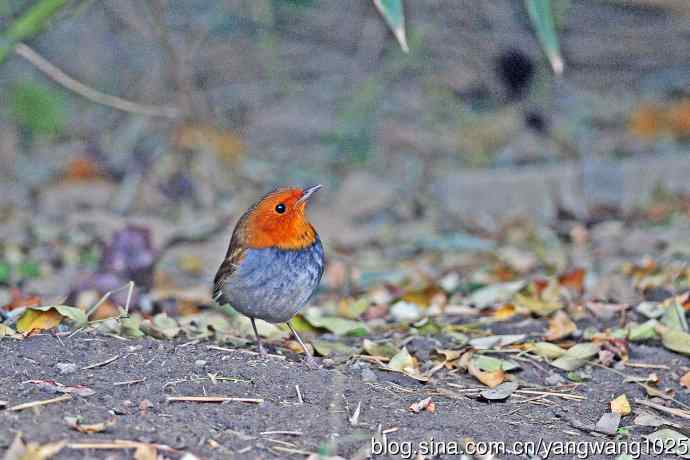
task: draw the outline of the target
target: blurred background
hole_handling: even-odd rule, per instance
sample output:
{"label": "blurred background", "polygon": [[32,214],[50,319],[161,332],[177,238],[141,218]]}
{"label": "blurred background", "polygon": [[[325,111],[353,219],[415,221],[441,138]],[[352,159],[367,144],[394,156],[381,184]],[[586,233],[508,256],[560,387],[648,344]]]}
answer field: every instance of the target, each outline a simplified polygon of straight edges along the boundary
{"label": "blurred background", "polygon": [[[565,66],[562,76],[554,74],[531,25],[524,2],[513,0],[440,0],[404,3],[409,53],[404,53],[371,1],[299,0],[146,1],[59,1],[45,24],[13,51],[3,53],[0,64],[0,277],[2,304],[29,293],[86,304],[132,279],[146,292],[149,311],[168,298],[195,306],[209,301],[210,281],[222,258],[235,220],[256,198],[277,185],[326,184],[312,208],[312,220],[329,247],[331,263],[324,286],[348,293],[377,280],[392,279],[391,266],[429,251],[457,257],[463,250],[486,250],[506,235],[506,225],[519,221],[547,228],[557,238],[576,238],[604,220],[625,221],[646,211],[659,222],[677,211],[687,220],[686,194],[690,192],[690,4],[685,0],[555,0],[550,4]],[[5,40],[28,9],[41,1],[7,0],[0,3],[0,26]],[[574,265],[571,261],[554,263],[551,271]]]}

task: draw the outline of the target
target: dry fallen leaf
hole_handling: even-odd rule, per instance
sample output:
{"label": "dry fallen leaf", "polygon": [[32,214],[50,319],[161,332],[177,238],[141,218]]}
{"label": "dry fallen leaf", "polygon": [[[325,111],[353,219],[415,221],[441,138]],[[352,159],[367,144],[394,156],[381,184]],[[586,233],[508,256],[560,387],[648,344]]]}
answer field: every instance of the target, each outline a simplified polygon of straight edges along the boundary
{"label": "dry fallen leaf", "polygon": [[435,412],[435,405],[430,397],[429,397],[416,402],[409,406],[409,410],[415,413],[418,413],[422,411]]}
{"label": "dry fallen leaf", "polygon": [[494,388],[505,381],[507,377],[506,373],[502,369],[498,369],[494,371],[488,372],[484,372],[477,366],[473,360],[468,363],[468,372],[478,380],[485,385],[491,388]]}
{"label": "dry fallen leaf", "polygon": [[556,341],[564,338],[575,332],[577,329],[576,325],[564,311],[557,311],[549,321],[549,325],[547,333],[544,338],[548,341]]}
{"label": "dry fallen leaf", "polygon": [[138,445],[134,454],[134,460],[157,460],[157,450],[155,446],[150,444],[142,444]]}
{"label": "dry fallen leaf", "polygon": [[21,437],[21,433],[18,433],[8,451],[5,453],[4,460],[46,460],[54,456],[62,450],[66,443],[65,441],[49,443],[41,445],[37,443],[24,443]]}
{"label": "dry fallen leaf", "polygon": [[82,397],[86,397],[95,394],[94,390],[82,384],[71,385],[67,385],[51,380],[30,380],[23,383],[29,383],[38,385],[41,389],[56,393],[75,394]]}
{"label": "dry fallen leaf", "polygon": [[22,315],[17,322],[17,331],[27,335],[35,331],[49,330],[58,326],[61,322],[63,318],[57,311],[53,309],[45,311],[41,311],[32,309],[27,309]]}
{"label": "dry fallen leaf", "polygon": [[690,371],[687,371],[680,379],[680,384],[686,388],[690,388]]}
{"label": "dry fallen leaf", "polygon": [[105,431],[110,427],[114,426],[115,422],[114,418],[110,420],[103,422],[91,424],[85,424],[81,423],[81,417],[74,417],[68,416],[64,418],[65,423],[71,428],[82,433],[99,433]]}
{"label": "dry fallen leaf", "polygon": [[621,395],[614,399],[610,401],[610,404],[612,412],[619,414],[622,416],[630,415],[631,411],[631,406],[625,394],[621,394]]}

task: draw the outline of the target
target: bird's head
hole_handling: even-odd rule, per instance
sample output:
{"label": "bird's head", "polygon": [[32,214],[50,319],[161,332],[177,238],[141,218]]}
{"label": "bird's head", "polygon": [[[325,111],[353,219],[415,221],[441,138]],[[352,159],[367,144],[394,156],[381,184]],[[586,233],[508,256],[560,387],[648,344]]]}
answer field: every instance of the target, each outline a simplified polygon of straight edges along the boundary
{"label": "bird's head", "polygon": [[301,188],[283,188],[272,191],[266,195],[247,212],[240,223],[243,240],[246,245],[253,248],[277,247],[281,249],[290,250],[302,249],[313,244],[317,237],[316,232],[308,220],[306,214],[306,208],[311,196],[323,186],[316,185],[311,187]]}

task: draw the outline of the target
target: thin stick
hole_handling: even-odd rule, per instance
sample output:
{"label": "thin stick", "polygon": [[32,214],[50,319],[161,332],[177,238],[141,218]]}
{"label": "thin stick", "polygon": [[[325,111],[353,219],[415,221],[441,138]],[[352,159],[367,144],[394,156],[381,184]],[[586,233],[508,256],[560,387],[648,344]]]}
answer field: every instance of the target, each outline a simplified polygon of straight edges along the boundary
{"label": "thin stick", "polygon": [[275,450],[282,452],[297,454],[306,455],[306,456],[319,455],[315,452],[312,452],[298,449],[294,449],[285,447],[277,446],[275,446],[270,449]]}
{"label": "thin stick", "polygon": [[250,398],[224,397],[217,396],[181,396],[177,397],[167,397],[165,401],[172,402],[178,401],[195,402],[222,403],[223,402],[238,402],[255,403],[259,404],[264,402],[264,399]]}
{"label": "thin stick", "polygon": [[551,396],[560,397],[564,399],[577,400],[584,400],[588,399],[584,396],[571,394],[552,392],[532,390],[516,390],[515,393],[530,394],[545,396]]}
{"label": "thin stick", "polygon": [[[233,349],[212,345],[208,345],[207,349],[220,351],[231,352],[237,352],[251,354],[256,355],[260,353],[249,350],[239,349]],[[285,360],[286,358],[285,356],[267,353],[265,356]]]}
{"label": "thin stick", "polygon": [[626,367],[640,368],[649,369],[653,369],[670,370],[670,367],[666,365],[660,365],[643,363],[623,362]]}
{"label": "thin stick", "polygon": [[635,399],[635,403],[647,406],[655,409],[662,412],[682,418],[690,419],[690,413],[687,411],[675,408],[671,408],[658,404],[645,400]]}
{"label": "thin stick", "polygon": [[138,379],[125,381],[119,382],[115,382],[111,385],[116,386],[120,386],[134,384],[141,383],[146,381],[146,378],[141,378],[143,379]]}
{"label": "thin stick", "polygon": [[303,398],[301,393],[299,385],[295,385],[295,387],[299,404],[304,404]]}
{"label": "thin stick", "polygon": [[270,431],[260,432],[260,435],[264,436],[271,435],[281,435],[298,436],[302,436],[303,434],[302,432],[298,431],[283,431],[277,430],[279,431]]}
{"label": "thin stick", "polygon": [[125,307],[126,311],[128,311],[133,291],[134,286],[134,282],[131,281],[126,284],[115,289],[110,290],[103,295],[96,304],[93,305],[86,313],[87,319],[106,301],[110,298],[110,296],[125,289],[128,289],[128,294],[126,303]]}
{"label": "thin stick", "polygon": [[116,355],[104,361],[95,363],[81,368],[81,370],[87,370],[95,368],[104,366],[115,361],[116,360],[120,357],[120,355]]}
{"label": "thin stick", "polygon": [[23,43],[18,43],[15,48],[15,53],[25,59],[54,81],[64,87],[93,102],[119,110],[132,113],[148,116],[155,116],[169,118],[178,118],[181,112],[176,108],[172,107],[145,105],[103,93],[82,83],[68,75],[44,58],[30,47]]}
{"label": "thin stick", "polygon": [[158,450],[172,452],[177,452],[177,450],[167,445],[159,444],[152,444],[141,442],[126,440],[117,440],[117,439],[111,442],[104,442],[100,443],[96,442],[80,443],[68,443],[66,447],[72,449],[78,450],[79,449],[135,449],[144,446],[153,446]]}
{"label": "thin stick", "polygon": [[60,396],[52,399],[35,401],[30,402],[21,404],[11,407],[6,410],[10,411],[18,411],[26,409],[50,404],[65,401],[72,399],[71,395],[67,394],[66,395]]}

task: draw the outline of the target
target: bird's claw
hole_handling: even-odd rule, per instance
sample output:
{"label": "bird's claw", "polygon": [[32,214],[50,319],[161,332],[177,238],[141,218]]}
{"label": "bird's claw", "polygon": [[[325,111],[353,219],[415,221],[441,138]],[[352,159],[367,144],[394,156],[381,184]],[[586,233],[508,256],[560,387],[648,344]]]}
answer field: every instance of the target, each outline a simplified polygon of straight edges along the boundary
{"label": "bird's claw", "polygon": [[311,355],[307,355],[304,360],[305,364],[310,368],[313,369],[317,369],[321,368],[321,367],[317,361]]}

